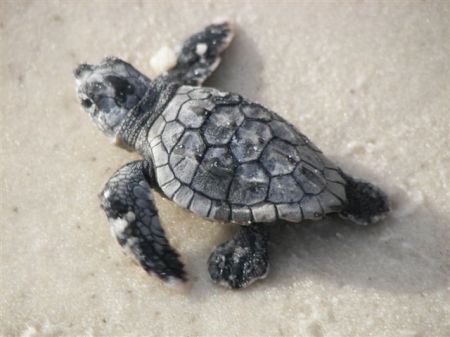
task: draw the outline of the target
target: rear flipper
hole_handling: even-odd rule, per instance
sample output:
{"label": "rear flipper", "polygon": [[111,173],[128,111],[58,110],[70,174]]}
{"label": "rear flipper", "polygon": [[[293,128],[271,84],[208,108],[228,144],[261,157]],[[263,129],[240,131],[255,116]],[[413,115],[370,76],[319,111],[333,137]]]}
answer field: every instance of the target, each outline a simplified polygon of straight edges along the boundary
{"label": "rear flipper", "polygon": [[348,204],[340,214],[342,216],[349,219],[354,222],[361,225],[366,225],[375,223],[383,219],[390,210],[389,200],[386,194],[374,185],[360,180],[357,180],[347,175],[342,174],[346,181],[346,193]]}
{"label": "rear flipper", "polygon": [[268,230],[264,224],[254,224],[247,226],[241,226],[239,230],[232,239],[216,247],[208,259],[208,270],[213,281],[227,287],[237,289],[246,287],[255,281],[266,277],[269,268],[268,255],[268,241],[269,237]]}
{"label": "rear flipper", "polygon": [[210,25],[201,31],[191,36],[183,42],[178,51],[176,65],[163,76],[168,81],[175,81],[185,85],[200,85],[210,76],[220,63],[220,53],[227,48],[231,41],[234,35],[232,23],[225,21],[214,24]]}
{"label": "rear flipper", "polygon": [[112,227],[112,231],[123,248],[130,252],[143,268],[148,272],[153,272],[164,281],[187,281],[182,262],[178,259],[179,255],[170,245],[161,226],[150,188],[154,179],[151,163],[142,160],[129,163],[118,170],[109,180],[101,194],[101,206],[104,210]]}

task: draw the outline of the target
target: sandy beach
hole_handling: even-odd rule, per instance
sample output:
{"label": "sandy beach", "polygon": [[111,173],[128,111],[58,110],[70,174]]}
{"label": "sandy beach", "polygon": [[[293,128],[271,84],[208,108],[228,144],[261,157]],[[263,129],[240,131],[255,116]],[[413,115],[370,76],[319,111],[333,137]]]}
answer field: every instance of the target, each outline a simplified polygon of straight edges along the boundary
{"label": "sandy beach", "polygon": [[[5,1],[0,1],[0,138],[0,229],[0,337],[110,336],[296,336],[450,337],[450,8],[449,1],[348,1],[339,3],[222,1],[187,2],[175,1]],[[148,76],[155,77],[149,60],[163,45],[172,46],[217,18],[226,16],[236,23],[236,38],[224,55],[222,64],[205,85],[242,94],[275,110],[312,139],[326,155],[351,174],[382,186],[392,200],[393,211],[381,224],[361,228],[334,216],[318,222],[278,226],[271,228],[271,272],[266,279],[238,292],[212,284],[205,263],[213,247],[229,238],[235,228],[202,219],[157,196],[156,201],[171,242],[184,258],[191,285],[184,293],[167,287],[154,277],[150,277],[127,256],[112,237],[106,218],[99,206],[98,195],[113,172],[127,162],[139,157],[111,145],[79,107],[72,70],[81,62],[97,63],[108,54],[127,60]]]}

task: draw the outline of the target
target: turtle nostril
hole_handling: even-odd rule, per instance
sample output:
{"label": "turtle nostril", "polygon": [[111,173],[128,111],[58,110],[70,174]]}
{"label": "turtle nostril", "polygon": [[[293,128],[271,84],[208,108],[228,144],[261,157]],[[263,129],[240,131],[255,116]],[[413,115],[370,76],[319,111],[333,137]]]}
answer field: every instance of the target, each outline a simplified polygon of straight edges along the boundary
{"label": "turtle nostril", "polygon": [[80,64],[74,71],[74,75],[78,80],[83,73],[87,71],[91,71],[92,70],[92,66],[88,64]]}

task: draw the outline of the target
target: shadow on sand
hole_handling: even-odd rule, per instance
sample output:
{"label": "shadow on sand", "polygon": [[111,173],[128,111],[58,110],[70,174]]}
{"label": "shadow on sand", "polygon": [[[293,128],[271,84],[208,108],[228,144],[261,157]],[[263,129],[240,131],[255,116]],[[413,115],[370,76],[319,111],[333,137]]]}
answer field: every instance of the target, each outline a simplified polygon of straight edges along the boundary
{"label": "shadow on sand", "polygon": [[[389,183],[388,177],[372,181],[385,181],[384,186],[392,186],[386,189],[393,205],[393,212],[381,223],[368,227],[357,226],[336,216],[317,222],[305,222],[301,224],[282,224],[271,229],[271,271],[267,279],[250,287],[246,291],[259,291],[266,287],[287,287],[307,277],[324,279],[339,286],[347,285],[366,288],[372,288],[395,293],[420,293],[447,286],[450,278],[448,253],[444,249],[450,241],[448,230],[449,219],[447,215],[422,203],[412,206],[414,201],[408,200],[407,193]],[[256,100],[260,99],[258,92],[261,85],[260,75],[263,66],[257,48],[251,38],[239,30],[234,41],[224,56],[221,66],[207,82],[206,86],[216,87],[237,92]],[[203,261],[193,263],[197,269],[202,268],[200,279],[194,280],[194,291],[199,294],[195,289],[206,287],[213,287],[206,273],[206,262],[209,253],[203,251],[189,253],[189,261]],[[349,174],[369,181],[376,177],[373,172],[346,158],[336,160]],[[235,230],[225,225],[217,234],[216,244],[226,241]],[[400,208],[410,208],[409,214],[401,214]]]}

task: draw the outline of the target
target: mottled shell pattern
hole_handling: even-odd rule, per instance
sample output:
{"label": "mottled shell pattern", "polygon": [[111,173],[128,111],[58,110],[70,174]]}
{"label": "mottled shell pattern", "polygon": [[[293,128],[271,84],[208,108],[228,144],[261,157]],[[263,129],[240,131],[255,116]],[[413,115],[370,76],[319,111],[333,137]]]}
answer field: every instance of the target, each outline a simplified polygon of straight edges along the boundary
{"label": "mottled shell pattern", "polygon": [[328,213],[339,212],[346,202],[345,183],[338,168],[305,136],[277,114],[256,103],[247,100],[238,95],[204,87],[181,86],[172,99],[150,129],[148,135],[158,183],[164,194],[181,206],[189,209],[196,214],[209,218],[243,224],[255,222],[273,222],[279,219],[298,223],[304,219],[321,219]]}

